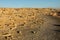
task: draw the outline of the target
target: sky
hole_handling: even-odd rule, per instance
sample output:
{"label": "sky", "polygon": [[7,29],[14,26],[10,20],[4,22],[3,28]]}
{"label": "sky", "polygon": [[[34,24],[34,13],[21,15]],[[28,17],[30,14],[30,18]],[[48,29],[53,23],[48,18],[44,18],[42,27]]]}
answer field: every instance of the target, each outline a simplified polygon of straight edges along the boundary
{"label": "sky", "polygon": [[0,9],[2,7],[6,8],[4,7],[11,8],[60,8],[60,0],[0,0]]}

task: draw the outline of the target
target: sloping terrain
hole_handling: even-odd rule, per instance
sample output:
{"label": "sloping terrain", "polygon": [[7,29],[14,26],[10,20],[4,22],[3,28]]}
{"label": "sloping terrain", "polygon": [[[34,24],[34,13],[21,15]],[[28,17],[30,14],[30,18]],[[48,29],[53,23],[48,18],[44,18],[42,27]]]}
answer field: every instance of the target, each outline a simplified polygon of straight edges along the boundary
{"label": "sloping terrain", "polygon": [[0,8],[0,40],[60,40],[60,15],[58,18],[58,14],[57,16],[58,13],[57,10],[49,8]]}

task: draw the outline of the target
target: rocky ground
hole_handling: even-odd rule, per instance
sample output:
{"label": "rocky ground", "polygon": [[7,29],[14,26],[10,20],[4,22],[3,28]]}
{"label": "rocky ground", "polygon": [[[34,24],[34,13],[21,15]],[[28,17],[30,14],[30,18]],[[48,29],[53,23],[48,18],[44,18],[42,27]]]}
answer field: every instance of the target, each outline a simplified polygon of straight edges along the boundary
{"label": "rocky ground", "polygon": [[0,40],[60,40],[60,11],[55,10],[57,9],[47,8],[0,8]]}

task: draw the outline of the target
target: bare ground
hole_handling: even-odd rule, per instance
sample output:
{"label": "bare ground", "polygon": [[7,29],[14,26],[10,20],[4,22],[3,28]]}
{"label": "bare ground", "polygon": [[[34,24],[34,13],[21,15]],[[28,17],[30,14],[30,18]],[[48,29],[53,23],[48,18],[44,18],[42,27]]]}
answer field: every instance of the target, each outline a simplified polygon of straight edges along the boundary
{"label": "bare ground", "polygon": [[60,16],[56,15],[58,14],[57,10],[49,8],[0,8],[0,40],[60,40]]}

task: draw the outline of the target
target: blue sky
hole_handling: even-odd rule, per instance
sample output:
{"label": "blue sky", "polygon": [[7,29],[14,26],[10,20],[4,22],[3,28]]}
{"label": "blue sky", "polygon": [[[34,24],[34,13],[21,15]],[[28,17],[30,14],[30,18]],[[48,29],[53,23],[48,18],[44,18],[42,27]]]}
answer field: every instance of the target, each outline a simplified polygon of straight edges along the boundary
{"label": "blue sky", "polygon": [[47,7],[52,8],[60,8],[60,0],[0,0],[0,7],[4,7],[13,8],[28,8],[26,7],[31,8],[49,8]]}

